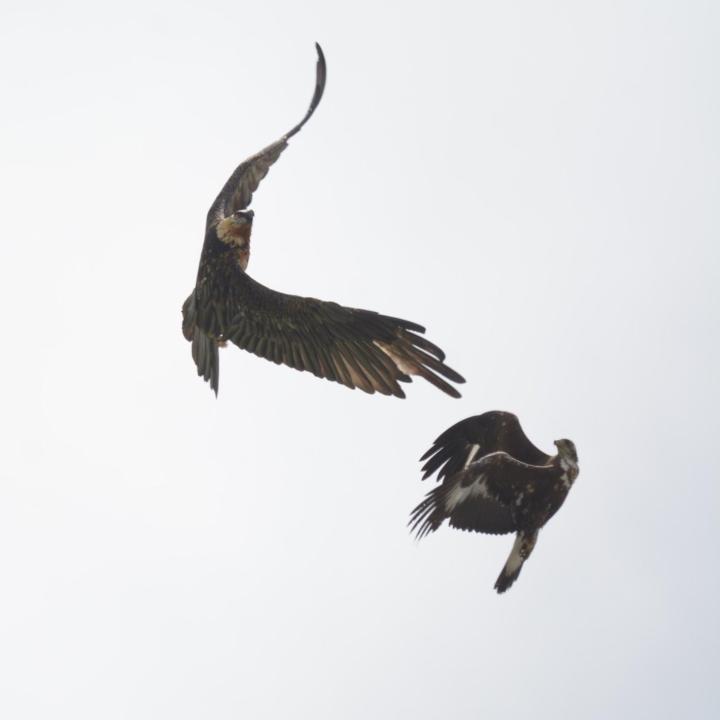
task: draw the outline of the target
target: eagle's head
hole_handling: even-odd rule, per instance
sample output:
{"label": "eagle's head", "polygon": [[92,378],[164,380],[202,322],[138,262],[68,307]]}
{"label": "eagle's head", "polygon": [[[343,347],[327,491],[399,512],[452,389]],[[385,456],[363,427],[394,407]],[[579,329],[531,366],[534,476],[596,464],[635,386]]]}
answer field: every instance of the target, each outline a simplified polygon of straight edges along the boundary
{"label": "eagle's head", "polygon": [[575,465],[577,464],[578,460],[577,452],[574,443],[568,439],[558,439],[554,443],[558,450],[559,457]]}
{"label": "eagle's head", "polygon": [[220,221],[217,226],[216,230],[218,239],[227,244],[235,247],[244,248],[249,244],[254,214],[253,210],[242,210],[236,212]]}

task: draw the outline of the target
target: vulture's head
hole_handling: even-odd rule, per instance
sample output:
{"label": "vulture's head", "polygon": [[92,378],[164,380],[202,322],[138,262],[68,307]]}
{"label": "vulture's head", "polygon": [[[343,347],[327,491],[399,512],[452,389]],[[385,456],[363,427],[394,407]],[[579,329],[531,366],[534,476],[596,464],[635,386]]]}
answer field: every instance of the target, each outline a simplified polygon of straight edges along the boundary
{"label": "vulture's head", "polygon": [[240,247],[246,246],[249,242],[252,226],[254,214],[253,210],[238,211],[220,221],[217,226],[217,237],[223,242],[229,245]]}

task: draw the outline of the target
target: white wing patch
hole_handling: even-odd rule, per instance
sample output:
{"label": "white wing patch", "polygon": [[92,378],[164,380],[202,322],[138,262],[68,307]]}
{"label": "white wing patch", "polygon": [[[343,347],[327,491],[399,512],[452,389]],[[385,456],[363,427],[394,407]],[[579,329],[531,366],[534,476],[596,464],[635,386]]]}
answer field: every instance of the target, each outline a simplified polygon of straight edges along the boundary
{"label": "white wing patch", "polygon": [[374,339],[373,343],[389,357],[396,366],[399,371],[408,375],[413,375],[417,373],[417,368],[415,364],[411,364],[407,362],[388,344]]}
{"label": "white wing patch", "polygon": [[490,497],[485,484],[485,476],[481,474],[477,476],[473,483],[467,486],[463,487],[459,482],[450,490],[445,499],[445,507],[447,512],[452,513],[455,508],[460,504],[468,500],[471,500],[477,497],[483,497],[488,498]]}
{"label": "white wing patch", "polygon": [[473,444],[470,448],[465,464],[464,463],[463,469],[467,468],[469,464],[473,461],[478,452],[480,448],[480,444]]}

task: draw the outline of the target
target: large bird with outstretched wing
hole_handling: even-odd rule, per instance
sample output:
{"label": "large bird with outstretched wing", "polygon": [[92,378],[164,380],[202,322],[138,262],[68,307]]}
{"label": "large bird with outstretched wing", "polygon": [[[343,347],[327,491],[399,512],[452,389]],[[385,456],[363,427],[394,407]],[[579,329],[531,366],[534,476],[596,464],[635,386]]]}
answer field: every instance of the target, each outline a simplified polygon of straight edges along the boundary
{"label": "large bird with outstretched wing", "polygon": [[524,563],[534,548],[540,530],[562,505],[579,472],[577,452],[572,441],[565,439],[555,441],[558,452],[555,456],[547,455],[532,444],[523,431],[516,415],[506,412],[492,411],[465,419],[442,433],[421,459],[426,461],[423,467],[423,480],[436,473],[441,484],[430,491],[411,513],[409,524],[419,539],[438,529],[447,518],[450,526],[462,530],[493,534],[517,533],[509,558],[494,585],[498,593],[505,592],[516,580]]}
{"label": "large bird with outstretched wing", "polygon": [[326,62],[318,44],[315,89],[309,108],[301,121],[277,141],[241,163],[229,178],[208,212],[204,241],[195,288],[183,305],[183,334],[192,344],[192,353],[198,372],[217,394],[219,377],[218,349],[228,342],[268,360],[367,392],[405,397],[399,382],[410,382],[412,374],[422,377],[452,397],[460,397],[459,391],[449,383],[464,383],[464,378],[444,363],[445,355],[440,348],[423,337],[424,328],[416,323],[366,310],[350,308],[331,302],[281,293],[265,287],[246,274],[254,214],[248,207],[260,182],[287,146],[288,142],[308,121],[322,98],[326,79]]}

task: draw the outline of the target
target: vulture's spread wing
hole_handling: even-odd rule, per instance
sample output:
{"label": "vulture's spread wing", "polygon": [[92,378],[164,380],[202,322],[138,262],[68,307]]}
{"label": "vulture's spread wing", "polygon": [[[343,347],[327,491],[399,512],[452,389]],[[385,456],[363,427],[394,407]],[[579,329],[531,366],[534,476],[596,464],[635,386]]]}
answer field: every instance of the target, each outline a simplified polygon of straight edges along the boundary
{"label": "vulture's spread wing", "polygon": [[[240,270],[230,255],[226,255],[223,281],[218,283],[200,284],[195,290],[196,325],[212,338],[228,340],[241,348],[266,359],[368,392],[405,397],[398,383],[411,381],[409,375],[419,375],[452,397],[460,397],[459,392],[447,382],[464,383],[464,378],[445,364],[443,351],[417,333],[424,333],[424,328],[414,323],[365,310],[349,308],[335,303],[280,293],[265,287]],[[218,286],[223,288],[221,297],[209,295]]]}

